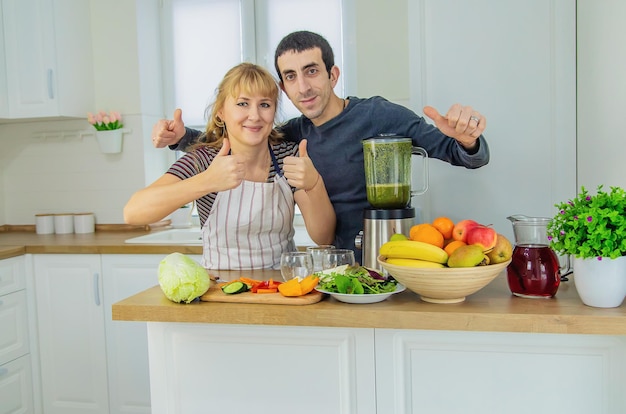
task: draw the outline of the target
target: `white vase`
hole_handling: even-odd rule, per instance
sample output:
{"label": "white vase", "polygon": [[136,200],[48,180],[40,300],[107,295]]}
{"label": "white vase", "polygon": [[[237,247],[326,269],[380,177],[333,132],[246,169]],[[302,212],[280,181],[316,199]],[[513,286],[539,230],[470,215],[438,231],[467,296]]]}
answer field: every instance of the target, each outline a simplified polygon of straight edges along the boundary
{"label": "white vase", "polygon": [[619,307],[626,297],[626,255],[616,259],[604,258],[600,260],[596,258],[585,259],[577,258],[573,258],[574,282],[578,293],[583,303],[588,306],[606,308]]}
{"label": "white vase", "polygon": [[96,131],[96,138],[102,153],[120,153],[122,149],[122,145],[123,129],[119,129],[115,130]]}

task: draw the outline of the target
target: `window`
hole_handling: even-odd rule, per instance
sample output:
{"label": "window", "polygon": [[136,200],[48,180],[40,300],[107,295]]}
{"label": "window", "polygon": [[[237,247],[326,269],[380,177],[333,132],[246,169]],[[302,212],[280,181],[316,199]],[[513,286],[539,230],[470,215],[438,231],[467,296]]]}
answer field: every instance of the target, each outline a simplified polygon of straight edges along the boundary
{"label": "window", "polygon": [[[321,34],[329,41],[335,53],[335,64],[341,68],[343,75],[347,74],[345,66],[346,55],[344,45],[350,37],[345,35],[355,27],[346,16],[351,15],[346,10],[352,7],[353,0],[319,0],[313,1],[291,0],[164,0],[162,17],[163,33],[163,56],[164,90],[166,114],[172,114],[175,108],[182,108],[185,125],[203,130],[206,124],[205,109],[212,101],[215,89],[227,70],[238,63],[248,61],[264,66],[274,75],[274,49],[283,36],[295,30],[310,30]],[[286,97],[282,94],[278,121],[289,119],[300,114]],[[335,90],[339,96],[346,96],[345,76],[341,76]]]}

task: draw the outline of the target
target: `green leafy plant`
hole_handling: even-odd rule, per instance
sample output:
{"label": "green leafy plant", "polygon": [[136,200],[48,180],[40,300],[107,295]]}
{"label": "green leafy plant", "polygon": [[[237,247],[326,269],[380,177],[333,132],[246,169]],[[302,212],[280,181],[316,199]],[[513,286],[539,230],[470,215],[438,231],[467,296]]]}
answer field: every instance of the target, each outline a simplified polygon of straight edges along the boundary
{"label": "green leafy plant", "polygon": [[597,189],[596,195],[590,195],[585,187],[581,187],[581,192],[572,200],[555,204],[558,212],[548,225],[548,238],[552,249],[559,254],[567,254],[580,258],[590,258],[597,257],[600,261],[603,257],[613,259],[626,255],[626,192],[621,187],[611,187],[610,192],[604,192],[601,184]]}

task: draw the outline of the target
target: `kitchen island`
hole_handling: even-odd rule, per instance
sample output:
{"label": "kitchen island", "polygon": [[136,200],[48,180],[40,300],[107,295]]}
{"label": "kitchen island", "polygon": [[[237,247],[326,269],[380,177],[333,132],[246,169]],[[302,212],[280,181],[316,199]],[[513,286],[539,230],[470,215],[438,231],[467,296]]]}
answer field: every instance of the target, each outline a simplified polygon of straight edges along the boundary
{"label": "kitchen island", "polygon": [[[148,321],[153,413],[195,412],[202,407],[212,407],[218,412],[254,412],[255,403],[271,412],[328,413],[527,413],[532,405],[532,413],[626,413],[626,401],[622,390],[626,375],[626,308],[600,309],[582,305],[572,281],[562,283],[555,299],[525,299],[512,296],[502,273],[490,285],[458,304],[432,304],[421,301],[418,295],[408,291],[396,294],[384,302],[366,305],[344,304],[329,297],[316,304],[301,306],[194,302],[188,305],[169,302],[157,286],[113,304],[113,320]],[[249,276],[259,278],[280,277],[276,272],[252,272]],[[218,276],[226,281],[238,277],[243,272],[218,272]]]}
{"label": "kitchen island", "polygon": [[[103,264],[105,322],[89,318],[97,307],[86,307],[93,294],[90,272],[85,271],[85,283],[71,285],[76,293],[81,286],[87,294],[48,297],[48,304],[75,312],[74,322],[49,324],[53,312],[40,311],[37,326],[49,333],[39,339],[42,364],[48,360],[56,369],[43,377],[44,408],[55,407],[58,395],[45,391],[60,386],[54,378],[65,377],[63,405],[85,408],[86,399],[114,407],[123,403],[137,412],[168,413],[220,412],[229,413],[420,413],[584,413],[621,414],[626,412],[626,305],[611,309],[590,308],[581,303],[572,281],[562,283],[555,299],[531,300],[511,296],[504,275],[460,304],[441,305],[422,302],[416,294],[406,291],[374,305],[349,305],[327,298],[316,304],[303,306],[205,303],[175,304],[166,299],[158,287],[145,288],[156,285],[156,264],[166,254],[176,251],[191,255],[201,255],[201,246],[125,244],[126,239],[149,233],[138,231],[114,231],[85,234],[40,236],[32,232],[0,232],[0,259],[24,256],[31,269],[35,290],[59,292],[60,284],[83,280],[83,275],[62,271],[46,276],[36,263]],[[45,351],[76,345],[76,317],[90,330],[81,330],[81,352],[81,361],[91,361],[90,376],[111,380],[109,389],[90,385],[75,374],[89,363],[59,364],[60,354]],[[101,359],[104,345],[91,339],[97,323],[115,324],[106,329],[109,371],[92,361]],[[120,296],[116,286],[145,279],[145,286]],[[150,361],[145,360],[145,374],[136,366],[146,354],[145,322],[149,332]],[[151,391],[145,397],[152,406],[144,405],[139,378],[144,375]],[[242,275],[238,272],[219,272],[220,278],[228,280]],[[277,272],[252,273],[260,278],[277,277]],[[76,360],[78,353],[67,354],[67,360]],[[34,308],[43,307],[40,296]],[[151,365],[149,385],[147,364]]]}

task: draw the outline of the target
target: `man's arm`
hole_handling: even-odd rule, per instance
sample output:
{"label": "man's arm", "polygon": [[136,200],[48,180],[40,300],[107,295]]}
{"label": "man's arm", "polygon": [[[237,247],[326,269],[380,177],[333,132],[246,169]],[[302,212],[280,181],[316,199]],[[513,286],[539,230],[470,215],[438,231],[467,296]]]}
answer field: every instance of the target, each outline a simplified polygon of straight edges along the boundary
{"label": "man's arm", "polygon": [[172,144],[168,146],[171,150],[177,150],[187,152],[189,152],[190,148],[199,143],[204,142],[203,135],[202,131],[185,127],[185,133],[180,139],[177,143]]}
{"label": "man's arm", "polygon": [[152,135],[152,141],[155,148],[163,148],[167,146],[173,150],[178,150],[187,152],[192,146],[202,141],[202,132],[194,129],[186,128],[182,119],[182,110],[176,109],[172,120],[161,119],[153,126]]}

